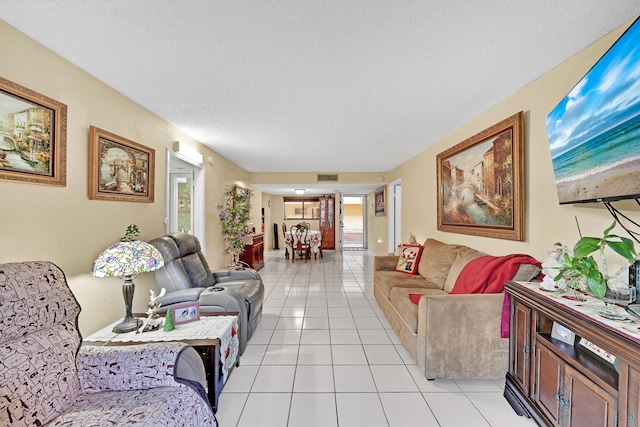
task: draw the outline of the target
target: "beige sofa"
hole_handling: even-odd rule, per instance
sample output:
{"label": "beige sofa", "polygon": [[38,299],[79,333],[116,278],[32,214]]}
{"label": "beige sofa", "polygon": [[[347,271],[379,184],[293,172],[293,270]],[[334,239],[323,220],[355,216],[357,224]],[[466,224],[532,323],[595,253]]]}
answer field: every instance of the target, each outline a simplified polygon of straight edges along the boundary
{"label": "beige sofa", "polygon": [[[449,294],[459,274],[467,262],[485,254],[462,245],[448,244],[427,238],[418,268],[418,276],[394,271],[399,256],[376,256],[374,262],[374,295],[401,341],[428,379],[445,378],[453,379],[502,378],[508,370],[508,339],[500,337],[500,327],[505,294]],[[520,280],[529,280],[539,272],[534,265],[527,265],[528,268],[521,268],[513,279]],[[409,294],[422,294],[417,305],[410,300]]]}

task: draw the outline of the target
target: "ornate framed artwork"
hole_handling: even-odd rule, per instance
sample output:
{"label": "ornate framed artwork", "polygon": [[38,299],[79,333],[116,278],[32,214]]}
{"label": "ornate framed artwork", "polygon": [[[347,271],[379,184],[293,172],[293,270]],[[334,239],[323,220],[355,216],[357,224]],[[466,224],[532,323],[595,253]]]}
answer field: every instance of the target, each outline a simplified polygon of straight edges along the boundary
{"label": "ornate framed artwork", "polygon": [[386,187],[382,186],[375,190],[375,216],[386,216]]}
{"label": "ornate framed artwork", "polygon": [[89,156],[89,185],[88,194],[90,200],[104,200],[153,203],[154,199],[154,162],[155,150],[101,129],[91,126],[90,131]]}
{"label": "ornate framed artwork", "polygon": [[0,179],[27,183],[66,187],[66,146],[67,106],[57,101],[10,81],[0,77]]}
{"label": "ornate framed artwork", "polygon": [[437,228],[442,231],[521,241],[524,240],[524,182],[523,159],[524,140],[523,133],[523,112],[519,112],[437,155]]}

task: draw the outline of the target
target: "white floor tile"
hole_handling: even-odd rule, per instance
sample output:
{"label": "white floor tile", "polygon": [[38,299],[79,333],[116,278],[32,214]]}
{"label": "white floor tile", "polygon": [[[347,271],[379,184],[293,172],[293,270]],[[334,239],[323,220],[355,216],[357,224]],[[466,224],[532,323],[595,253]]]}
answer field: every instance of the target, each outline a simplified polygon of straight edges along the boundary
{"label": "white floor tile", "polygon": [[326,300],[308,300],[306,304],[307,309],[308,308],[327,308],[328,304]]}
{"label": "white floor tile", "polygon": [[374,329],[383,330],[382,324],[378,318],[375,317],[371,318],[353,318],[357,329]]}
{"label": "white floor tile", "polygon": [[258,364],[253,366],[243,366],[241,370],[237,366],[232,372],[224,386],[223,390],[226,392],[250,392],[259,369]]}
{"label": "white floor tile", "polygon": [[321,318],[323,317],[305,317],[303,324],[303,329],[307,330],[314,329],[329,330],[329,320],[327,317]]}
{"label": "white floor tile", "polygon": [[293,318],[285,318],[281,317],[278,321],[275,327],[275,329],[302,329],[303,320],[304,319],[299,317]]}
{"label": "white floor tile", "polygon": [[364,365],[362,366],[346,365],[342,366],[338,365],[333,366],[336,392],[376,392],[377,390],[369,366]]}
{"label": "white floor tile", "polygon": [[328,345],[331,343],[330,334],[330,330],[322,330],[306,329],[302,330],[302,334],[300,344],[317,344]]}
{"label": "white floor tile", "polygon": [[371,365],[370,367],[377,388],[379,392],[417,392],[419,391],[412,377],[407,369],[404,365]]}
{"label": "white floor tile", "polygon": [[344,318],[329,318],[329,323],[330,329],[335,330],[343,330],[347,329],[354,330],[356,329],[356,325],[353,318],[342,317]]}
{"label": "white floor tile", "polygon": [[261,365],[295,365],[297,361],[298,349],[298,344],[270,344],[267,348]]}
{"label": "white floor tile", "polygon": [[294,377],[296,369],[295,365],[283,366],[272,366],[262,365],[258,372],[251,391],[251,393],[292,392]]}
{"label": "white floor tile", "polygon": [[467,396],[473,404],[482,414],[492,427],[532,427],[536,425],[534,421],[525,417],[518,416],[513,410],[501,392],[489,392],[467,393]]}
{"label": "white floor tile", "polygon": [[331,344],[360,344],[361,340],[359,336],[358,331],[354,329],[348,330],[341,330],[331,329],[330,334]]}
{"label": "white floor tile", "polygon": [[393,345],[369,345],[365,344],[363,346],[369,365],[404,365],[404,363]]}
{"label": "white floor tile", "polygon": [[334,395],[329,393],[294,393],[292,398],[288,427],[337,427],[338,423],[336,411],[336,407]]}
{"label": "white floor tile", "polygon": [[218,408],[216,414],[219,426],[236,426],[240,417],[249,393],[237,393],[227,392],[225,388],[225,392],[220,395],[218,402]]}
{"label": "white floor tile", "polygon": [[383,411],[379,397],[377,393],[337,393],[336,397],[338,418],[340,427],[360,427],[364,426],[371,427],[387,427],[386,417]]}
{"label": "white floor tile", "polygon": [[353,316],[351,312],[351,309],[347,307],[329,307],[328,310],[329,316],[330,318],[334,318],[343,317],[352,318]]}
{"label": "white floor tile", "polygon": [[361,345],[336,345],[332,344],[331,348],[334,365],[367,365],[367,360],[364,351]]}
{"label": "white floor tile", "polygon": [[281,309],[281,317],[304,317],[305,313],[305,308],[303,307],[286,307]]}
{"label": "white floor tile", "polygon": [[[248,398],[237,426],[240,427],[282,427],[287,425],[291,398],[291,393],[251,393]],[[230,427],[233,424],[223,424]]]}
{"label": "white floor tile", "polygon": [[332,357],[330,345],[300,345],[299,349],[297,362],[299,366],[302,365],[332,365]]}
{"label": "white floor tile", "polygon": [[421,393],[380,393],[380,398],[390,427],[439,427],[439,425]]}
{"label": "white floor tile", "polygon": [[309,317],[313,318],[318,317],[324,318],[328,318],[328,311],[327,307],[307,307],[305,313],[305,317]]}
{"label": "white floor tile", "polygon": [[501,387],[497,385],[495,381],[491,380],[483,379],[472,379],[470,380],[455,380],[455,381],[463,392],[493,392],[502,391]]}
{"label": "white floor tile", "polygon": [[246,347],[244,352],[241,357],[241,366],[256,365],[260,365],[264,357],[267,347],[267,345],[257,344],[248,344]]}
{"label": "white floor tile", "polygon": [[490,426],[479,411],[475,408],[469,399],[463,393],[422,393],[441,426],[442,427],[458,427],[463,426],[486,427]]}
{"label": "white floor tile", "polygon": [[298,365],[295,376],[293,392],[334,392],[333,370],[332,366],[328,365],[308,366]]}
{"label": "white floor tile", "polygon": [[256,329],[253,333],[250,341],[252,345],[259,344],[268,344],[274,331],[273,329]]}
{"label": "white floor tile", "polygon": [[[297,329],[276,329],[273,333],[269,344],[299,344],[302,335],[302,331]],[[253,343],[253,336],[251,340]]]}
{"label": "white floor tile", "polygon": [[373,309],[369,307],[352,307],[351,310],[354,318],[355,317],[377,317]]}
{"label": "white floor tile", "polygon": [[409,365],[411,364],[415,364],[416,362],[411,356],[407,349],[401,344],[397,344],[393,346],[397,349],[396,350],[405,364]]}
{"label": "white floor tile", "polygon": [[387,334],[384,330],[370,330],[359,330],[358,331],[362,344],[385,344],[390,345],[392,343]]}

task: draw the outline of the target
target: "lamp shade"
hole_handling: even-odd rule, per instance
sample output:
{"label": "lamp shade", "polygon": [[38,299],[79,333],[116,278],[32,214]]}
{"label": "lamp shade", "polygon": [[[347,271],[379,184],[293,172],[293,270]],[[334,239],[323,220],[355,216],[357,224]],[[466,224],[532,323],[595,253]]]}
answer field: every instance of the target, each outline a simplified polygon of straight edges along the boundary
{"label": "lamp shade", "polygon": [[164,265],[164,260],[160,252],[153,246],[148,243],[138,240],[124,240],[116,243],[103,251],[93,263],[92,272],[93,276],[100,277],[125,276],[132,276],[134,277],[140,273],[153,271],[159,269]]}

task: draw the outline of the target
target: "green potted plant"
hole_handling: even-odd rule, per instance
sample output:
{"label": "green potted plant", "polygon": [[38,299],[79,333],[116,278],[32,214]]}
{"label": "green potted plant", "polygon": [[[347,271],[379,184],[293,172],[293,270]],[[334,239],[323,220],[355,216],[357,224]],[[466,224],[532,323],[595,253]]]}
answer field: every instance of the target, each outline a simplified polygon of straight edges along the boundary
{"label": "green potted plant", "polygon": [[232,267],[238,267],[241,263],[239,259],[240,254],[244,252],[245,240],[245,236],[251,234],[250,219],[250,197],[252,194],[250,190],[237,191],[237,187],[228,185],[224,191],[224,202],[218,205],[220,222],[225,245],[224,254],[232,254]]}
{"label": "green potted plant", "polygon": [[[637,260],[637,254],[632,239],[609,233],[617,225],[615,220],[612,225],[605,229],[602,237],[583,237],[574,245],[572,257],[565,252],[563,265],[554,280],[565,279],[568,287],[578,290],[589,291],[595,297],[604,301],[607,309],[611,309],[610,304],[621,286],[629,290],[625,301],[631,303],[636,294],[629,289],[617,277]],[[628,262],[611,276],[609,272],[605,252],[606,247],[623,257]],[[600,254],[600,266],[596,261],[593,256],[594,251]]]}

